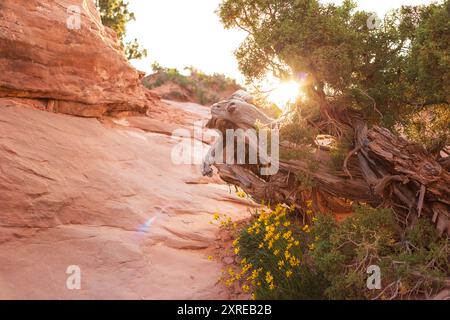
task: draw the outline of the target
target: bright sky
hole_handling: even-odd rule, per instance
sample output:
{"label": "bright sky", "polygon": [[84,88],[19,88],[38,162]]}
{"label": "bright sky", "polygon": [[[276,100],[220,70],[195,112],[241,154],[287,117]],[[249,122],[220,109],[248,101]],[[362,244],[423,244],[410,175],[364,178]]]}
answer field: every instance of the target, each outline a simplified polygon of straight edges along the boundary
{"label": "bright sky", "polygon": [[[175,67],[181,70],[187,66],[193,66],[207,73],[219,72],[242,81],[242,76],[238,70],[237,63],[233,54],[245,37],[245,33],[235,30],[224,30],[215,12],[221,0],[129,0],[131,10],[136,16],[136,21],[128,23],[128,39],[138,38],[139,42],[148,50],[148,57],[140,61],[132,61],[133,65],[140,70],[150,72],[152,62],[156,61],[165,67]],[[404,5],[412,5],[423,4],[433,2],[428,0],[359,0],[359,8],[382,15],[389,10]],[[342,2],[341,0],[329,1],[322,2]]]}

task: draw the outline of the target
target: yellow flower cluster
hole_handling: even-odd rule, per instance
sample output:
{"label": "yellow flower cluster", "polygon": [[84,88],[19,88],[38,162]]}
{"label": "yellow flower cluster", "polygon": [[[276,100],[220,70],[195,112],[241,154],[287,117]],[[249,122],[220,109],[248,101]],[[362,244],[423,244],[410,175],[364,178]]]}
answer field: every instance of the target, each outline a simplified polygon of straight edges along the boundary
{"label": "yellow flower cluster", "polygon": [[[242,263],[241,275],[248,273],[245,282],[241,287],[244,292],[248,292],[253,287],[261,287],[263,282],[266,288],[273,291],[276,287],[274,272],[284,277],[289,278],[294,274],[294,269],[300,265],[300,260],[294,251],[295,248],[300,246],[300,241],[297,239],[292,230],[292,222],[288,219],[288,214],[294,211],[294,207],[289,207],[285,205],[277,205],[273,210],[269,208],[263,208],[257,212],[257,218],[245,231],[251,236],[259,240],[258,245],[258,249],[262,250],[273,257],[277,257],[274,268],[269,266],[267,270],[263,270],[263,268],[253,268],[252,264],[247,263],[246,259],[242,259]],[[239,239],[236,239],[233,244],[235,254],[239,255],[241,252]],[[236,274],[231,276],[236,281]]]}
{"label": "yellow flower cluster", "polygon": [[236,222],[233,222],[231,218],[225,214],[222,216],[221,217],[219,213],[214,213],[213,216],[213,220],[208,222],[210,223],[208,224],[215,224],[218,222],[221,227],[236,229],[237,227],[237,226]]}
{"label": "yellow flower cluster", "polygon": [[[238,284],[242,292],[251,294],[254,299],[259,290],[266,290],[270,291],[288,286],[293,277],[299,276],[298,268],[301,266],[302,254],[301,244],[311,229],[308,225],[300,226],[289,215],[294,212],[295,206],[278,205],[274,208],[265,207],[257,210],[254,220],[242,232],[240,237],[233,241],[233,250],[236,255],[245,257],[241,260],[240,266],[236,271],[228,270],[224,283],[230,287],[234,283]],[[312,203],[307,201],[308,211],[312,211]],[[314,250],[314,246],[310,246],[309,250]],[[250,259],[254,263],[249,263],[246,259]]]}
{"label": "yellow flower cluster", "polygon": [[243,190],[239,190],[236,192],[236,196],[238,196],[240,198],[246,198],[247,196],[247,195]]}
{"label": "yellow flower cluster", "polygon": [[258,270],[252,269],[253,265],[250,263],[246,263],[246,261],[242,259],[241,263],[242,267],[240,271],[235,270],[231,267],[228,268],[227,272],[223,271],[221,272],[227,277],[225,281],[222,276],[222,281],[228,286],[232,285],[236,282],[244,279],[246,274],[251,274],[246,278],[249,283],[245,283],[245,279],[242,288],[246,285],[248,286],[249,290],[243,292],[250,292],[250,285],[255,285],[255,281],[258,277],[262,269]]}
{"label": "yellow flower cluster", "polygon": [[267,270],[265,279],[268,285],[269,285],[269,289],[272,290],[275,288],[274,283],[274,278],[269,270],[268,272]]}

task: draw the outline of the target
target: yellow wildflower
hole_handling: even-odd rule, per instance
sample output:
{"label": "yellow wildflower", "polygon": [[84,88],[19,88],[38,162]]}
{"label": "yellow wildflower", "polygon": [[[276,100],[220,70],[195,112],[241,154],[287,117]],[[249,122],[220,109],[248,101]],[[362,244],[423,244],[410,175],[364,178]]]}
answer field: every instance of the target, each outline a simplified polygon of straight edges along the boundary
{"label": "yellow wildflower", "polygon": [[240,190],[241,191],[236,192],[236,195],[240,198],[244,198],[246,197],[246,193],[244,191]]}
{"label": "yellow wildflower", "polygon": [[292,256],[291,255],[287,249],[284,254],[285,254],[285,255],[286,260],[290,260],[288,259]]}
{"label": "yellow wildflower", "polygon": [[300,263],[300,262],[297,257],[292,256],[289,260],[290,265],[293,267],[295,267],[299,265]]}
{"label": "yellow wildflower", "polygon": [[247,264],[243,267],[242,272],[243,275],[245,273],[252,268],[254,266],[250,263],[248,264]]}
{"label": "yellow wildflower", "polygon": [[283,238],[287,240],[292,236],[292,231],[289,231],[283,234]]}
{"label": "yellow wildflower", "polygon": [[274,278],[273,277],[270,272],[269,270],[266,274],[266,281],[269,285],[270,284],[272,283]]}

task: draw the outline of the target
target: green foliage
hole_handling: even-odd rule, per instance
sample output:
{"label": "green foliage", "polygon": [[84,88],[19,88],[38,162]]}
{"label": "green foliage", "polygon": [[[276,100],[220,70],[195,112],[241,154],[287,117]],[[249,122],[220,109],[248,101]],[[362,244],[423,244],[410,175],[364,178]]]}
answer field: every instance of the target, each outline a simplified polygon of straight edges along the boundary
{"label": "green foliage", "polygon": [[[355,214],[338,224],[331,215],[318,215],[311,226],[299,224],[292,209],[279,205],[272,209],[261,209],[250,223],[242,228],[234,244],[235,252],[242,260],[240,272],[231,272],[225,283],[229,285],[233,282],[240,280],[244,291],[252,291],[256,299],[406,299],[430,296],[437,293],[450,273],[448,256],[450,255],[449,240],[438,236],[433,225],[426,219],[419,219],[409,230],[402,230],[396,222],[393,213],[390,209],[376,209],[366,206],[355,206]],[[378,265],[381,270],[382,290],[369,290],[366,284],[368,277],[367,270],[370,265]],[[309,202],[307,214],[313,214]]]}
{"label": "green foliage", "polygon": [[254,104],[268,116],[274,119],[279,118],[282,114],[282,110],[274,103],[268,100],[266,96],[257,91],[255,92],[251,92],[252,95],[254,99]]}
{"label": "green foliage", "polygon": [[312,188],[316,186],[316,184],[312,178],[310,176],[303,173],[298,173],[296,175],[295,174],[296,180],[300,185],[303,190],[307,190],[311,191]]}
{"label": "green foliage", "polygon": [[304,159],[307,155],[304,150],[288,149],[289,148],[280,147],[280,153],[279,155],[281,160],[290,161],[288,160],[300,159]]}
{"label": "green foliage", "polygon": [[357,208],[357,213],[339,226],[329,216],[320,216],[313,231],[316,238],[315,249],[312,254],[316,266],[330,282],[330,286],[326,289],[325,294],[332,299],[363,299],[370,291],[366,288],[365,281],[367,277],[366,270],[369,265],[381,263],[379,256],[384,256],[393,253],[393,249],[391,245],[394,241],[394,222],[391,211],[387,209],[378,210],[366,208]]}
{"label": "green foliage", "polygon": [[429,152],[437,153],[450,143],[450,108],[444,104],[439,104],[426,107],[416,114],[408,118],[403,121],[403,131],[409,139],[419,142],[424,145]]}
{"label": "green foliage", "polygon": [[302,106],[301,110],[296,111],[289,121],[281,127],[280,133],[282,137],[296,144],[314,144],[314,140],[317,132],[309,128],[308,121],[316,115],[312,114],[306,115],[308,109],[305,105],[305,107]]}
{"label": "green foliage", "polygon": [[405,14],[412,20],[420,21],[416,24],[415,32],[412,36],[411,50],[409,58],[407,61],[407,72],[408,78],[416,81],[416,90],[410,94],[415,95],[415,99],[422,103],[429,104],[434,104],[442,102],[448,102],[449,98],[450,76],[450,1],[444,1],[442,5],[432,4],[419,10],[411,8],[404,8]]}
{"label": "green foliage", "polygon": [[[367,21],[371,13],[359,11],[353,1],[346,0],[340,5],[320,2],[316,0],[223,0],[218,11],[223,25],[227,28],[239,28],[247,32],[248,36],[236,53],[240,69],[249,81],[259,80],[271,72],[280,78],[297,78],[301,75],[307,75],[304,88],[308,99],[300,107],[312,110],[322,108],[328,103],[337,109],[357,109],[369,123],[392,128],[398,123],[402,124],[418,112],[418,107],[433,104],[442,104],[449,109],[450,65],[450,1],[446,0],[424,6],[404,6],[387,14],[383,19],[381,27],[373,29],[368,27]],[[324,116],[317,111],[312,111],[308,123]],[[306,129],[305,124],[292,119],[293,125],[301,127]],[[297,140],[299,135],[290,135]],[[303,121],[304,115],[296,120]]]}
{"label": "green foliage", "polygon": [[333,168],[337,171],[341,170],[344,164],[345,159],[350,151],[351,149],[352,143],[349,138],[349,136],[346,136],[342,139],[337,141],[331,150],[330,155],[331,160]]}
{"label": "green foliage", "polygon": [[129,11],[128,7],[129,3],[125,0],[96,0],[95,3],[99,10],[103,25],[109,27],[115,31],[119,40],[124,48],[127,59],[141,59],[147,56],[147,50],[141,47],[136,39],[130,42],[124,43],[124,38],[126,34],[126,24],[130,21],[136,20],[134,13]]}
{"label": "green foliage", "polygon": [[235,80],[218,73],[212,75],[208,75],[192,67],[186,67],[185,69],[189,71],[191,75],[183,75],[175,68],[164,68],[157,62],[153,62],[152,69],[156,73],[150,76],[151,81],[144,81],[144,85],[151,89],[153,89],[170,82],[178,85],[182,88],[188,91],[195,100],[202,105],[206,105],[217,102],[220,99],[218,95],[223,92],[233,92],[242,88],[236,82]]}
{"label": "green foliage", "polygon": [[165,71],[164,70],[164,68],[156,61],[152,63],[151,67],[153,71],[158,73],[159,72]]}
{"label": "green foliage", "polygon": [[306,242],[308,235],[308,230],[292,225],[292,209],[278,205],[274,210],[262,209],[258,212],[258,216],[247,227],[242,230],[238,239],[235,243],[235,250],[242,259],[242,270],[227,279],[228,283],[241,279],[243,283],[243,288],[252,287],[256,299],[323,299],[323,291],[326,287],[327,283],[323,276],[313,271],[303,263],[307,249]]}
{"label": "green foliage", "polygon": [[[365,206],[356,206],[355,214],[339,225],[328,216],[320,216],[312,230],[315,240],[314,245],[315,249],[311,254],[316,269],[323,274],[330,283],[324,294],[331,299],[402,299],[434,294],[442,287],[443,281],[449,274],[449,246],[448,239],[440,239],[428,219],[422,218],[410,229],[401,232],[390,209],[375,209]],[[366,288],[367,268],[371,265],[378,265],[381,269],[382,290],[370,290]]]}
{"label": "green foliage", "polygon": [[132,41],[130,41],[125,44],[125,56],[126,56],[128,60],[135,59],[141,59],[146,57],[147,55],[147,50],[141,47],[136,38]]}

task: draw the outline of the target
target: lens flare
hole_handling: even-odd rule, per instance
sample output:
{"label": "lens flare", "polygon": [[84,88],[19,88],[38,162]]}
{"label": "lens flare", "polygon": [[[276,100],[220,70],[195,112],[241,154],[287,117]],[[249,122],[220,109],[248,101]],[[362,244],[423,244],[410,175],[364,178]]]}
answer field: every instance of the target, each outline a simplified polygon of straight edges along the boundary
{"label": "lens flare", "polygon": [[152,225],[156,218],[156,216],[155,216],[148,219],[140,226],[139,225],[138,231],[140,234],[147,233]]}
{"label": "lens flare", "polygon": [[273,89],[268,95],[267,99],[271,102],[275,104],[280,108],[285,109],[288,103],[293,102],[301,95],[300,84],[294,81],[287,82],[282,82]]}

